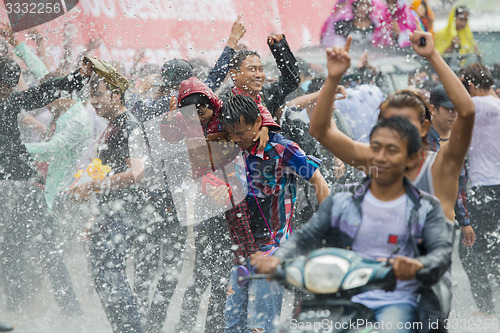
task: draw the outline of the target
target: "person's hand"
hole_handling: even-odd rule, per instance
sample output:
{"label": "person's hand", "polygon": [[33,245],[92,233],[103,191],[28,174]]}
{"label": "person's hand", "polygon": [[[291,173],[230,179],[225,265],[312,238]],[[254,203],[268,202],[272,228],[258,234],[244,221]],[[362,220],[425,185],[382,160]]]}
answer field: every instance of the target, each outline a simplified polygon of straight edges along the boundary
{"label": "person's hand", "polygon": [[336,91],[335,100],[342,100],[346,98],[347,98],[347,93],[345,87],[342,85],[338,85]]}
{"label": "person's hand", "polygon": [[[410,33],[410,41],[413,48],[415,52],[419,55],[423,57],[428,58],[436,54],[438,52],[435,48],[433,37],[431,33],[423,31],[419,22],[417,28],[413,33]],[[423,44],[422,41],[426,41]]]}
{"label": "person's hand", "polygon": [[14,47],[16,47],[19,43],[11,27],[8,25],[4,23],[0,23],[0,36],[4,38],[10,44]]}
{"label": "person's hand", "polygon": [[371,70],[375,73],[377,72],[377,68],[373,65],[369,63],[368,57],[368,53],[366,50],[362,55],[358,63],[358,68],[362,69],[363,68],[367,68]]}
{"label": "person's hand", "polygon": [[100,38],[91,38],[88,42],[84,50],[84,54],[89,54],[100,46],[102,42]]}
{"label": "person's hand", "polygon": [[393,259],[393,271],[395,276],[397,280],[411,280],[416,277],[416,273],[425,266],[417,259],[403,256],[399,256]]}
{"label": "person's hand", "polygon": [[233,24],[230,35],[228,40],[227,45],[233,49],[235,49],[238,43],[245,34],[246,33],[246,29],[243,23],[242,21],[241,23],[242,14],[239,14],[236,20]]}
{"label": "person's hand", "polygon": [[133,61],[135,64],[139,63],[144,59],[145,55],[145,50],[143,49],[138,49],[135,54],[134,57]]}
{"label": "person's hand", "polygon": [[74,23],[67,22],[64,26],[63,34],[65,42],[66,41],[71,42],[78,34],[78,29]]}
{"label": "person's hand", "polygon": [[176,97],[174,96],[172,96],[169,100],[169,109],[170,111],[174,111],[177,110],[178,106],[178,101]]}
{"label": "person's hand", "polygon": [[84,77],[89,77],[92,75],[93,71],[93,67],[91,62],[85,59],[82,62],[82,64],[79,71],[79,74]]}
{"label": "person's hand", "polygon": [[341,80],[340,79],[345,72],[349,69],[351,62],[351,57],[349,53],[350,47],[352,41],[352,37],[350,35],[347,39],[344,47],[339,47],[335,46],[326,50],[327,62],[328,77],[337,79]]}
{"label": "person's hand", "polygon": [[210,184],[206,184],[206,191],[207,193],[215,203],[222,206],[226,203],[229,198],[229,188],[227,185],[223,185],[216,187]]}
{"label": "person's hand", "polygon": [[267,38],[267,42],[269,46],[271,46],[278,43],[284,38],[283,34],[275,34],[273,35],[268,35]]}
{"label": "person's hand", "polygon": [[366,51],[364,51],[358,62],[358,68],[362,68],[367,66],[368,64],[368,52]]}
{"label": "person's hand", "polygon": [[276,270],[280,263],[280,259],[274,256],[268,256],[262,255],[261,251],[256,253],[250,256],[251,260],[251,265],[254,266],[257,273],[266,274],[273,274]]}
{"label": "person's hand", "polygon": [[337,158],[335,158],[334,165],[334,175],[336,179],[337,179],[341,178],[344,174],[346,170],[345,164],[339,159]]}
{"label": "person's hand", "polygon": [[28,30],[28,36],[36,42],[34,43],[40,44],[42,41],[43,43],[43,37],[39,31],[39,30],[35,28],[32,28]]}
{"label": "person's hand", "polygon": [[471,226],[470,225],[468,226],[462,226],[461,228],[462,240],[463,244],[467,247],[471,247],[474,245],[475,241],[475,233]]}
{"label": "person's hand", "polygon": [[141,95],[153,88],[153,83],[155,80],[157,76],[156,74],[152,74],[142,79],[139,79],[137,83],[137,90]]}
{"label": "person's hand", "polygon": [[262,126],[261,128],[255,137],[254,136],[253,142],[257,142],[258,139],[259,141],[258,151],[259,150],[263,150],[266,146],[269,140],[269,134],[268,136],[269,130],[267,126]]}
{"label": "person's hand", "polygon": [[94,50],[98,48],[101,44],[102,42],[100,38],[94,38],[90,39],[87,45],[87,49],[90,50]]}
{"label": "person's hand", "polygon": [[178,110],[178,102],[176,97],[175,96],[171,96],[169,100],[169,111],[167,112],[166,121],[168,123],[172,121],[175,117],[176,114]]}
{"label": "person's hand", "polygon": [[89,199],[92,192],[92,190],[88,184],[88,183],[82,185],[74,187],[68,190],[67,193],[72,201],[79,202],[87,202]]}

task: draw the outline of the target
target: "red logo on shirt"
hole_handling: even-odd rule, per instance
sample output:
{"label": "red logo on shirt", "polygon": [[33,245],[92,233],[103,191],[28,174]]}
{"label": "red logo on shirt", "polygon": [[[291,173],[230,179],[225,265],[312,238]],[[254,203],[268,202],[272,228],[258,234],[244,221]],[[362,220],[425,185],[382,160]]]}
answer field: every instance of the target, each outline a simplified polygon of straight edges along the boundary
{"label": "red logo on shirt", "polygon": [[398,236],[396,235],[389,235],[388,239],[388,243],[391,244],[397,244],[398,240]]}

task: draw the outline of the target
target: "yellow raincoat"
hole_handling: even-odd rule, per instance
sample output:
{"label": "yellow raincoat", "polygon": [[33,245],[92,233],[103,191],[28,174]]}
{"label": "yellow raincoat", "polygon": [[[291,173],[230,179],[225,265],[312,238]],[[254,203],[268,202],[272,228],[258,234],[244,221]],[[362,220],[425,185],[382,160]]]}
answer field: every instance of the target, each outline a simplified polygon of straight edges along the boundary
{"label": "yellow raincoat", "polygon": [[454,38],[458,36],[460,43],[459,54],[467,54],[474,53],[476,43],[473,36],[472,32],[468,23],[464,29],[457,31],[455,21],[455,15],[457,7],[455,6],[451,11],[449,15],[448,23],[445,29],[436,32],[435,37],[435,46],[440,54],[444,54],[446,50],[450,47]]}

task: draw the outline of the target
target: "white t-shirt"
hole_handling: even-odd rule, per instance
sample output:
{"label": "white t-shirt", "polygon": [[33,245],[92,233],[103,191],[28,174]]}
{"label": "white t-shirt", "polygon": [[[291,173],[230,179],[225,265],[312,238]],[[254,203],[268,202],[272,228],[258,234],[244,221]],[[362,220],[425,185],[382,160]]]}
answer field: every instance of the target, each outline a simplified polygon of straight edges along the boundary
{"label": "white t-shirt", "polygon": [[477,96],[472,98],[476,110],[476,114],[471,145],[469,149],[469,175],[471,186],[483,185],[482,186],[496,185],[500,184],[500,99],[490,96]]}
{"label": "white t-shirt", "polygon": [[[399,246],[400,248],[396,255],[401,255],[409,257],[415,257],[414,249],[411,242],[407,217],[407,195],[405,194],[395,200],[389,201],[381,201],[374,197],[372,193],[368,191],[365,196],[362,203],[362,220],[352,246],[353,251],[369,259],[376,260],[389,257],[395,249]],[[404,303],[416,306],[418,301],[416,301],[420,284],[417,280],[411,280],[407,281],[397,281],[395,290],[391,292],[386,292],[382,290],[375,290],[362,293],[351,298],[353,302],[360,303],[370,308],[375,308],[392,304]]]}

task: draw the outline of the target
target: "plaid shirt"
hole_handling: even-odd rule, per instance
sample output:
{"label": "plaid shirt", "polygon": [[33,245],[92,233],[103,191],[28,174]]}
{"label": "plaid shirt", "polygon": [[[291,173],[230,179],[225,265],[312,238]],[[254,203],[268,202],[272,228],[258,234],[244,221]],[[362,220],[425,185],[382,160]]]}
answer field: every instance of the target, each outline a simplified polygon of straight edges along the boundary
{"label": "plaid shirt", "polygon": [[[460,173],[459,178],[459,189],[457,201],[455,207],[455,217],[460,226],[466,226],[470,225],[470,220],[468,210],[466,205],[467,197],[467,191],[466,187],[468,179],[467,169],[466,167],[467,159]],[[430,147],[432,151],[439,151],[441,139],[439,133],[431,125],[428,135],[428,140]]]}
{"label": "plaid shirt", "polygon": [[250,216],[246,200],[243,201],[230,210],[226,211],[225,216],[229,229],[232,242],[235,247],[233,249],[233,253],[235,257],[234,264],[239,265],[245,263],[245,258],[249,258],[250,255],[258,251],[250,226]]}
{"label": "plaid shirt", "polygon": [[246,151],[242,152],[246,159],[248,192],[246,200],[249,208],[252,232],[257,246],[268,245],[279,246],[281,240],[289,237],[291,233],[291,221],[296,195],[296,175],[309,180],[321,163],[319,159],[305,154],[297,144],[276,133],[270,133],[268,143],[263,151],[257,151],[258,143],[250,152]]}

